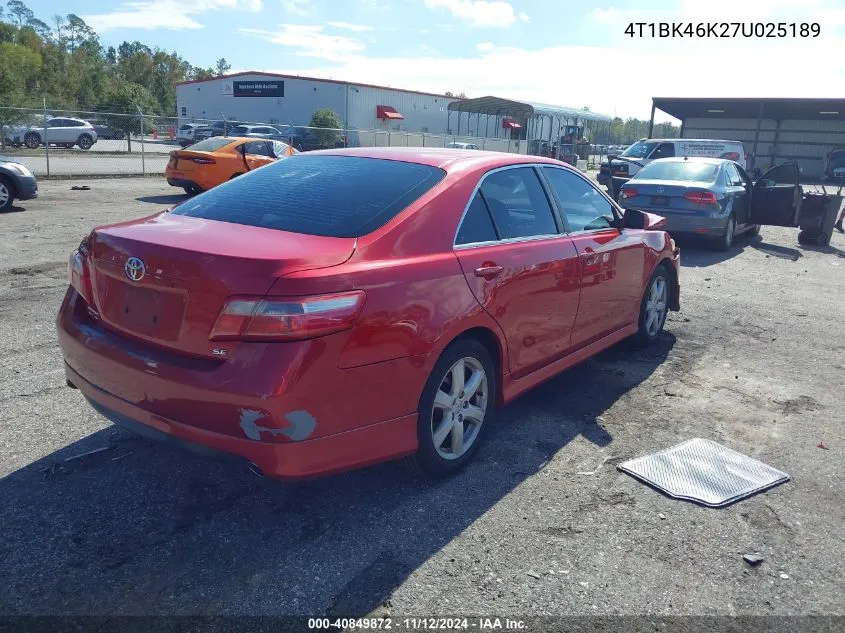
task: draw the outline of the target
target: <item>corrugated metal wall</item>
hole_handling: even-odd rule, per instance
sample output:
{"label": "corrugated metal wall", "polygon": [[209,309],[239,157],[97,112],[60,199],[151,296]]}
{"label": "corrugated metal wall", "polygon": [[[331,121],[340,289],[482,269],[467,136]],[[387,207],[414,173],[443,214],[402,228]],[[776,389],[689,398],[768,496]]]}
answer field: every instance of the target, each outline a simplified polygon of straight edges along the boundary
{"label": "corrugated metal wall", "polygon": [[[265,74],[242,75],[232,79],[223,78],[177,86],[177,115],[182,123],[197,119],[221,119],[223,114],[232,120],[307,126],[315,109],[330,108],[338,114],[342,122],[351,128],[364,129],[399,130],[420,133],[447,134],[447,106],[456,99],[395,90],[293,78],[268,78]],[[267,81],[284,81],[284,97],[236,97],[224,95],[224,85],[233,81]],[[382,121],[376,118],[376,108],[380,105],[392,106],[405,117],[401,120]]]}
{"label": "corrugated metal wall", "polygon": [[[798,162],[803,176],[809,178],[818,178],[821,174],[824,156],[833,149],[845,147],[845,121],[804,120],[781,120],[779,124],[775,120],[763,118],[761,122],[755,166],[764,171],[769,165],[787,162]],[[748,158],[753,151],[757,119],[745,119],[689,118],[684,122],[683,137],[729,140],[742,141]],[[751,166],[750,157],[747,162]]]}
{"label": "corrugated metal wall", "polygon": [[[349,84],[349,127],[360,129],[374,129],[404,131],[419,133],[446,134],[447,130],[448,104],[456,100],[449,98],[387,89],[366,87]],[[384,121],[376,118],[376,109],[379,105],[392,107],[403,115],[404,119]]]}

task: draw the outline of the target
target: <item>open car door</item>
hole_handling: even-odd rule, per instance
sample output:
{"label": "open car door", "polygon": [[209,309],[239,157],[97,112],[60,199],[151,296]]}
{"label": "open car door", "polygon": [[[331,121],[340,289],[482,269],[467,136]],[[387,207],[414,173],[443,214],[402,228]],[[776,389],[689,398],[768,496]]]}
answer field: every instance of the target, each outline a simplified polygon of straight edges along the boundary
{"label": "open car door", "polygon": [[754,224],[789,227],[798,227],[798,219],[803,192],[799,182],[799,171],[797,163],[785,163],[771,168],[753,185],[750,207],[749,222]]}

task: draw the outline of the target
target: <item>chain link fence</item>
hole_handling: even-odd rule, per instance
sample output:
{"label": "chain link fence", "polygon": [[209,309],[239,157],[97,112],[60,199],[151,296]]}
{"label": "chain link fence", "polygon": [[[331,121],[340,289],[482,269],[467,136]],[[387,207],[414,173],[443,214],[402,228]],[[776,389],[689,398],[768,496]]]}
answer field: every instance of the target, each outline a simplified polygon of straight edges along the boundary
{"label": "chain link fence", "polygon": [[[147,115],[140,111],[130,114],[111,111],[92,111],[15,108],[0,106],[0,154],[25,165],[38,177],[130,176],[163,175],[171,152],[211,136],[254,136],[287,142],[301,151],[338,147],[428,147],[441,148],[458,147],[511,153],[554,155],[555,151],[576,153],[588,163],[601,162],[601,148],[561,146],[553,150],[537,146],[537,141],[407,132],[382,129],[332,129],[272,124],[261,122],[190,119]],[[85,123],[94,127],[93,135]]]}

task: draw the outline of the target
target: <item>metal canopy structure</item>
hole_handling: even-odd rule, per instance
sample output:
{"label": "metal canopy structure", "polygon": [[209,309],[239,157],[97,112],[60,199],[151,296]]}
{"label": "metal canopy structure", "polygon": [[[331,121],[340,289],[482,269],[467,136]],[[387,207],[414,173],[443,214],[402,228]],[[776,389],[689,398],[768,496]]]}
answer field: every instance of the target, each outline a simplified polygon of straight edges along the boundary
{"label": "metal canopy structure", "polygon": [[612,117],[586,110],[545,104],[535,102],[517,101],[491,96],[486,96],[478,98],[463,100],[449,104],[448,109],[452,112],[460,112],[496,116],[508,116],[517,119],[526,120],[537,115],[542,115],[562,118],[577,119],[584,121],[591,121],[610,122]]}
{"label": "metal canopy structure", "polygon": [[[562,152],[575,152],[575,144],[581,140],[575,138],[590,124],[596,126],[610,124],[612,117],[587,110],[525,101],[518,101],[492,96],[485,96],[480,98],[462,100],[448,104],[448,126],[451,133],[461,134],[462,128],[469,135],[490,137],[492,121],[496,138],[502,129],[507,130],[511,137],[518,140],[525,139],[529,144],[529,152],[560,157]],[[457,115],[456,130],[452,132],[452,121],[453,113]]]}
{"label": "metal canopy structure", "polygon": [[764,116],[775,119],[830,120],[845,120],[845,99],[802,98],[667,98],[653,97],[654,107],[682,121],[688,118],[711,118],[756,119],[762,109]]}

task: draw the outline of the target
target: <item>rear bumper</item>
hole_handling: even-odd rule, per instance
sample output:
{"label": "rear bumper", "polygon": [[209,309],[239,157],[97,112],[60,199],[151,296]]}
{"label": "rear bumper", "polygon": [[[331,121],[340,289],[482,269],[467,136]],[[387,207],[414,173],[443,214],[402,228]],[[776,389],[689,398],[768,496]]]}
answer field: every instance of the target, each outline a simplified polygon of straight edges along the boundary
{"label": "rear bumper", "polygon": [[177,178],[167,177],[167,181],[169,185],[177,187],[184,188],[198,187],[199,185],[195,182],[191,180],[182,178]]}
{"label": "rear bumper", "polygon": [[110,420],[122,425],[161,439],[169,438],[241,457],[256,464],[269,477],[296,478],[327,474],[411,454],[417,448],[416,409],[425,379],[428,357],[403,358],[344,369],[338,368],[338,358],[346,341],[344,333],[307,341],[284,343],[240,343],[226,361],[190,358],[136,342],[113,332],[88,315],[87,306],[75,291],[68,290],[57,320],[58,341],[64,357],[66,377]]}
{"label": "rear bumper", "polygon": [[416,450],[416,414],[406,416],[331,436],[287,444],[274,444],[231,437],[155,415],[98,388],[65,364],[66,379],[80,390],[95,410],[115,424],[140,436],[176,445],[193,452],[208,455],[221,454],[232,455],[256,466],[266,476],[284,479],[299,479],[325,475],[411,454]]}

